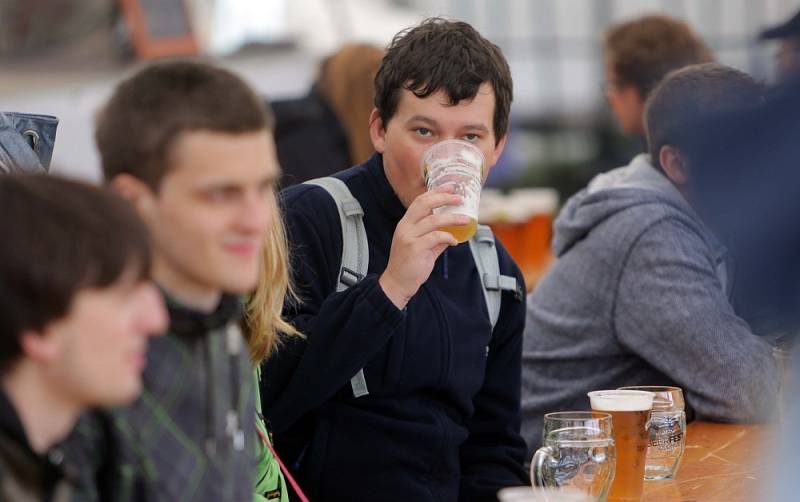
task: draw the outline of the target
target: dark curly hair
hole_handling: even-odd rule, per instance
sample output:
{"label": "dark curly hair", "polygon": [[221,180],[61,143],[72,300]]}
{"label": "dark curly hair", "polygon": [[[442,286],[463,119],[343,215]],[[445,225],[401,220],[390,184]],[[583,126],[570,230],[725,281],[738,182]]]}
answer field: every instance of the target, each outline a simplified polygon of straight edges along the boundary
{"label": "dark curly hair", "polygon": [[464,22],[447,20],[440,18],[428,18],[417,26],[398,33],[391,42],[375,78],[375,105],[385,126],[396,112],[401,92],[404,88],[423,98],[442,90],[449,98],[451,104],[455,105],[461,101],[474,99],[482,83],[491,84],[495,95],[495,107],[493,121],[494,134],[498,143],[507,133],[510,107],[513,96],[512,80],[508,64],[500,49],[482,36],[470,25]]}

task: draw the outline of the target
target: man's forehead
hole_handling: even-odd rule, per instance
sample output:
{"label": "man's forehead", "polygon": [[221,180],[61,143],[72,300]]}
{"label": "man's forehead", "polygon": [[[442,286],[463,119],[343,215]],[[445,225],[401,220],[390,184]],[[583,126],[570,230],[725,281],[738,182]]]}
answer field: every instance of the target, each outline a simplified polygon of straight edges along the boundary
{"label": "man's forehead", "polygon": [[456,103],[453,102],[449,94],[444,89],[440,89],[430,95],[423,97],[419,97],[413,91],[403,88],[398,105],[398,109],[406,105],[414,107],[428,106],[427,103],[435,103],[441,107],[446,108],[450,108],[467,106],[475,102],[485,105],[490,105],[493,107],[495,103],[495,94],[490,84],[484,82],[475,95],[461,100]]}
{"label": "man's forehead", "polygon": [[213,179],[246,180],[256,178],[277,178],[280,170],[277,161],[274,144],[268,131],[260,131],[236,134],[199,131],[184,133],[173,149],[169,164],[170,168],[167,177],[171,174],[182,178],[197,179]]}
{"label": "man's forehead", "polygon": [[[453,106],[453,101],[451,96],[445,88],[441,88],[423,98],[418,96],[412,88],[404,87],[401,94],[401,100],[404,98],[422,100],[433,100],[442,105],[443,106]],[[492,85],[488,82],[483,82],[479,87],[474,97],[464,98],[455,104],[460,104],[473,101],[480,96],[487,97],[495,97],[495,93]]]}
{"label": "man's forehead", "polygon": [[243,186],[271,182],[277,182],[280,174],[280,170],[276,163],[268,163],[258,166],[254,165],[245,169],[239,168],[230,168],[233,166],[220,166],[198,165],[181,167],[181,184],[197,186],[217,186],[221,185],[236,186]]}
{"label": "man's forehead", "polygon": [[405,90],[398,105],[396,116],[403,123],[418,122],[438,126],[450,125],[465,128],[491,129],[494,119],[495,97],[490,85],[484,84],[473,98],[460,100],[457,104],[452,104],[447,94],[441,90],[421,99],[410,91]]}

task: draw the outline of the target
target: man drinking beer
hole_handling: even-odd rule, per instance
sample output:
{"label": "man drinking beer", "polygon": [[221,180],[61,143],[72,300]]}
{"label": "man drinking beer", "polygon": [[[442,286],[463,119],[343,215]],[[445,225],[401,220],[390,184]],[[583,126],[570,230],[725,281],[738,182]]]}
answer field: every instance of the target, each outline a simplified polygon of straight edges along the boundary
{"label": "man drinking beer", "polygon": [[[297,185],[282,193],[301,304],[290,306],[287,317],[307,338],[288,340],[280,352],[263,367],[262,392],[264,406],[273,427],[278,453],[297,474],[312,499],[405,501],[492,500],[499,488],[528,482],[522,467],[525,446],[519,434],[519,379],[524,306],[521,293],[497,291],[501,310],[495,326],[489,316],[482,281],[468,243],[461,244],[443,228],[470,223],[468,216],[434,213],[433,208],[457,204],[460,198],[451,192],[426,191],[421,160],[425,151],[446,140],[458,140],[481,151],[488,169],[497,161],[505,144],[512,87],[509,68],[500,50],[466,23],[432,19],[394,38],[376,76],[376,109],[371,113],[370,134],[377,153],[363,164],[335,175],[345,184],[362,210],[370,263],[363,277],[352,276],[348,289],[339,291],[343,247],[358,244],[346,241],[335,201],[317,185]],[[522,284],[520,272],[500,244],[496,242],[498,271],[513,283]],[[365,384],[357,389],[350,380],[362,367]]]}

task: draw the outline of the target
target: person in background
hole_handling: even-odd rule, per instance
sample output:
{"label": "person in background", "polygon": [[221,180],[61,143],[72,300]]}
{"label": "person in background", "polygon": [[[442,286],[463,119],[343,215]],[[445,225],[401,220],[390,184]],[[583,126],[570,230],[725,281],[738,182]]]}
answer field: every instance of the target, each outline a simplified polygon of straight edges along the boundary
{"label": "person in background", "polygon": [[[662,15],[649,15],[611,26],[605,33],[603,45],[606,81],[605,92],[610,107],[624,134],[641,138],[645,147],[644,107],[646,100],[654,88],[669,72],[689,65],[713,61],[713,55],[701,38],[683,21]],[[534,366],[538,359],[535,355],[537,337],[529,334],[526,338],[524,352],[523,373],[522,406],[525,417],[522,424],[522,432],[529,446],[538,446],[542,422],[539,414],[560,409],[547,409],[543,406],[549,402],[550,396],[542,396],[539,384],[527,380],[541,378]],[[636,166],[640,168],[653,167],[648,153],[640,153],[629,162],[628,167]],[[554,240],[554,255],[559,256],[563,250],[556,249]],[[554,228],[554,236],[559,229]]]}
{"label": "person in background", "polygon": [[0,229],[5,243],[0,249],[0,437],[0,500],[20,502],[42,501],[71,502],[74,467],[67,464],[57,444],[68,435],[82,412],[91,407],[118,406],[134,401],[143,387],[141,374],[146,363],[148,336],[161,333],[167,322],[163,301],[149,277],[151,257],[146,227],[125,201],[107,191],[85,184],[49,176],[14,174],[0,177]]}
{"label": "person in background", "polygon": [[690,416],[721,422],[747,422],[765,420],[774,409],[779,375],[767,341],[753,334],[748,324],[735,313],[729,299],[734,276],[726,250],[695,212],[708,192],[697,190],[692,180],[702,174],[704,166],[691,156],[691,139],[702,132],[702,120],[720,113],[745,109],[762,101],[764,88],[743,72],[714,63],[689,66],[671,73],[652,91],[645,108],[645,121],[651,162],[637,162],[596,177],[589,186],[568,201],[555,223],[554,249],[559,258],[528,299],[523,360],[523,429],[531,452],[539,446],[543,413],[588,407],[587,391],[631,385],[674,385],[684,389]]}
{"label": "person in background", "polygon": [[[239,77],[224,69],[200,62],[176,61],[150,65],[119,84],[99,115],[96,137],[106,184],[129,201],[146,223],[153,238],[154,278],[165,296],[171,320],[166,335],[151,345],[142,398],[125,408],[92,416],[71,443],[75,455],[82,460],[89,493],[86,497],[125,502],[129,500],[204,500],[218,502],[252,500],[255,496],[279,500],[281,493],[259,491],[262,479],[256,477],[256,460],[269,460],[256,430],[256,388],[251,356],[240,329],[243,306],[241,296],[256,288],[265,241],[275,223],[275,190],[279,169],[271,134],[272,120],[263,102]],[[276,269],[286,266],[277,260]]]}
{"label": "person in background", "polygon": [[369,117],[373,107],[374,89],[374,78],[384,54],[383,50],[372,45],[360,43],[345,45],[324,60],[320,66],[319,73],[308,95],[296,99],[272,102],[272,106],[275,117],[275,138],[279,161],[283,170],[282,187],[329,175],[365,161],[371,156],[374,151],[368,132]]}
{"label": "person in background", "polygon": [[48,173],[52,156],[58,123],[58,118],[51,116],[22,113],[0,112],[0,175],[12,172],[39,173]]}
{"label": "person in background", "polygon": [[624,138],[619,138],[618,133],[607,126],[605,117],[597,123],[594,133],[598,142],[598,158],[596,162],[582,166],[578,169],[567,169],[557,166],[551,170],[543,170],[533,178],[537,184],[551,185],[558,189],[563,200],[570,197],[586,186],[594,175],[610,170],[629,161],[631,157],[646,150],[642,112],[649,92],[668,72],[687,65],[713,61],[714,56],[700,37],[682,20],[659,14],[640,17],[611,26],[604,34],[602,43],[604,76],[603,90],[609,105],[612,117],[617,123]]}
{"label": "person in background", "polygon": [[776,26],[766,29],[760,33],[759,39],[763,41],[777,41],[779,45],[776,55],[777,76],[779,81],[784,81],[796,79],[800,76],[800,12],[798,12],[788,20]]}
{"label": "person in background", "polygon": [[[367,274],[346,290],[337,292],[343,248],[342,226],[334,200],[320,187],[307,184],[294,186],[282,192],[299,302],[287,304],[286,316],[306,337],[294,337],[263,365],[261,388],[265,412],[273,427],[278,452],[308,490],[311,500],[476,500],[493,500],[499,488],[528,483],[523,467],[524,444],[519,434],[519,380],[524,307],[522,290],[499,292],[499,318],[494,328],[489,317],[483,285],[468,243],[459,245],[452,235],[439,229],[468,222],[467,217],[431,213],[435,207],[456,204],[460,197],[444,192],[427,192],[421,169],[422,154],[433,145],[450,138],[471,142],[484,153],[487,171],[496,163],[505,145],[512,94],[511,72],[500,49],[464,22],[430,19],[395,36],[375,77],[375,108],[370,115],[369,132],[377,153],[364,163],[337,174],[363,209],[369,260]],[[521,274],[500,243],[496,243],[499,273],[522,288]],[[349,383],[362,367],[369,393],[356,397]]]}
{"label": "person in background", "polygon": [[710,62],[715,58],[701,38],[683,21],[663,15],[650,15],[621,23],[608,29],[604,37],[605,93],[611,109],[623,132],[627,135],[644,138],[645,134],[643,113],[646,100],[653,89],[669,72],[691,64]]}

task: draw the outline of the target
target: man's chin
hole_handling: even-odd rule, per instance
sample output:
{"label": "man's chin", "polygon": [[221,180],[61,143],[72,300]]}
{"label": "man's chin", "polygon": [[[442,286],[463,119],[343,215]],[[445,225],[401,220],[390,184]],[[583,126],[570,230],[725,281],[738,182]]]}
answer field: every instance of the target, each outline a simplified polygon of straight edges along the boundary
{"label": "man's chin", "polygon": [[93,407],[110,407],[110,408],[127,406],[131,404],[140,397],[143,387],[142,381],[138,378],[135,382],[131,382],[123,387],[118,388],[108,391],[107,394],[94,400]]}
{"label": "man's chin", "polygon": [[227,277],[222,286],[222,290],[228,294],[239,295],[248,294],[254,290],[258,284],[258,275],[257,273],[252,276],[248,275],[236,278],[231,277]]}

